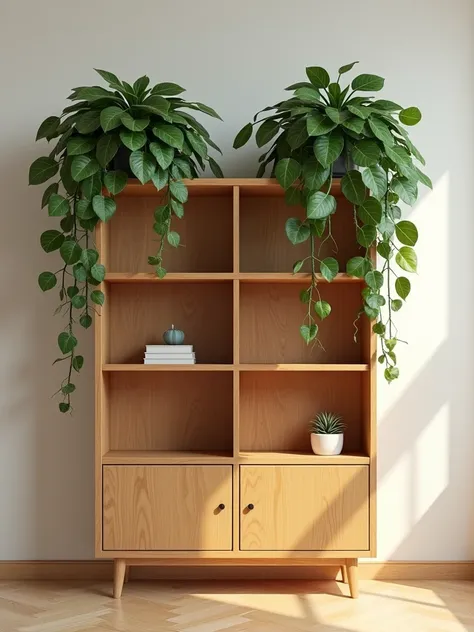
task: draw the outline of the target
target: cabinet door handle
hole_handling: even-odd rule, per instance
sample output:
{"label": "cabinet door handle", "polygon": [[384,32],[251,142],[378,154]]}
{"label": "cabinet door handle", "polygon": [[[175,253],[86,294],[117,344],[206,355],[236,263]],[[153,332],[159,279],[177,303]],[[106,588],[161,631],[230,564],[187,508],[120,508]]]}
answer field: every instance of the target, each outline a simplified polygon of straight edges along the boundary
{"label": "cabinet door handle", "polygon": [[225,509],[225,504],[221,503],[218,507],[221,511]]}
{"label": "cabinet door handle", "polygon": [[249,510],[253,510],[254,508],[254,504],[251,503],[247,505],[247,509]]}

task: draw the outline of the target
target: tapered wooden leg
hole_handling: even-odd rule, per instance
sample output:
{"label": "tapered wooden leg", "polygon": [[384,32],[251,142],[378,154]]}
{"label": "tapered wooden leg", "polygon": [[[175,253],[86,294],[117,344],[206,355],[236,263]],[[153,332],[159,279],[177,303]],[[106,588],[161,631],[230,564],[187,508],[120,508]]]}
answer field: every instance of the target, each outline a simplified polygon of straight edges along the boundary
{"label": "tapered wooden leg", "polygon": [[124,579],[124,583],[128,583],[130,578],[130,572],[131,568],[128,564],[126,567]]}
{"label": "tapered wooden leg", "polygon": [[358,558],[354,559],[350,559],[346,560],[346,565],[348,580],[351,596],[354,599],[358,598],[359,594],[358,575]]}
{"label": "tapered wooden leg", "polygon": [[126,568],[126,564],[125,560],[121,559],[115,559],[114,562],[114,591],[113,593],[114,599],[118,599],[121,597],[125,576]]}
{"label": "tapered wooden leg", "polygon": [[340,570],[341,570],[341,574],[342,582],[346,584],[348,583],[348,579],[347,568],[345,565],[341,565]]}

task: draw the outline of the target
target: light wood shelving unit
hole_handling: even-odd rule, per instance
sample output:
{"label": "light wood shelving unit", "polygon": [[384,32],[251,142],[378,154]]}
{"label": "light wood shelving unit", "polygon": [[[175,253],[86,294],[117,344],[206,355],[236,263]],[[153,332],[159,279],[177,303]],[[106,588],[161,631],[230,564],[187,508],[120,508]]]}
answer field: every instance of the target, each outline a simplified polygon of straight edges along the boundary
{"label": "light wood shelving unit", "polygon": [[[353,340],[353,321],[360,305],[362,281],[342,273],[330,284],[321,279],[320,292],[332,305],[332,315],[319,327],[322,346],[305,344],[298,333],[305,309],[297,297],[310,278],[307,270],[292,276],[292,263],[306,256],[307,244],[292,247],[283,232],[286,218],[304,211],[286,206],[281,188],[273,179],[203,179],[187,182],[190,197],[179,230],[184,248],[166,250],[167,276],[161,280],[152,273],[146,259],[156,248],[152,214],[160,198],[153,186],[130,182],[117,199],[117,212],[111,222],[97,230],[97,246],[108,271],[102,287],[107,299],[96,322],[96,556],[116,560],[115,597],[120,596],[127,566],[153,564],[214,565],[330,564],[343,566],[353,596],[357,596],[357,558],[375,556],[376,448],[375,388],[376,343],[368,321],[361,320],[358,341]],[[312,455],[307,424],[315,412],[326,409],[341,413],[347,425],[343,455],[332,457]],[[172,323],[186,331],[186,342],[194,345],[198,365],[142,365],[145,344],[161,343],[161,334]],[[336,256],[341,266],[358,252],[351,211],[335,182],[332,193],[340,198],[332,229],[340,249],[335,255],[330,243],[323,244],[321,256]]]}

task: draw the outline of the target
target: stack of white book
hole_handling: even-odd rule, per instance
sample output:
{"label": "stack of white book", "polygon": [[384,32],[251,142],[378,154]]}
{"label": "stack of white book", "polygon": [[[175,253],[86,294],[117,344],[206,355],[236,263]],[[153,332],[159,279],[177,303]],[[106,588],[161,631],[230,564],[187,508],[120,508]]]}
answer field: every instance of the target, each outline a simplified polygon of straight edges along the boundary
{"label": "stack of white book", "polygon": [[193,351],[193,345],[147,345],[144,358],[144,364],[196,364],[195,354]]}

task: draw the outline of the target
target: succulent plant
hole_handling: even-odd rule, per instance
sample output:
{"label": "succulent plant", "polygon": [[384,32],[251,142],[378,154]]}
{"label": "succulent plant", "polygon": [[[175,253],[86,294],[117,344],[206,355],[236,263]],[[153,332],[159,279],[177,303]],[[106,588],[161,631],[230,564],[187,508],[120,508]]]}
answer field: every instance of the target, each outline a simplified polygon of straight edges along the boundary
{"label": "succulent plant", "polygon": [[319,413],[311,420],[310,427],[310,432],[317,434],[342,434],[346,427],[341,416],[331,412],[324,411]]}

